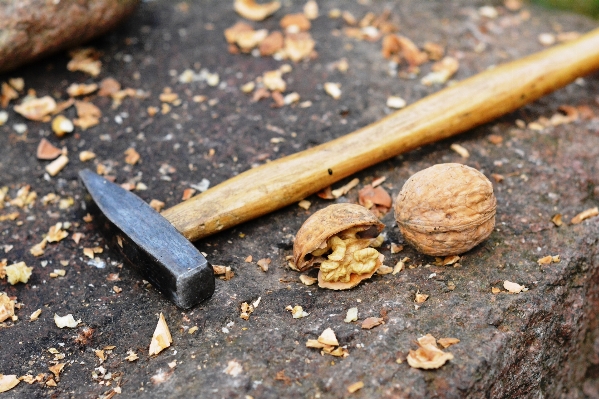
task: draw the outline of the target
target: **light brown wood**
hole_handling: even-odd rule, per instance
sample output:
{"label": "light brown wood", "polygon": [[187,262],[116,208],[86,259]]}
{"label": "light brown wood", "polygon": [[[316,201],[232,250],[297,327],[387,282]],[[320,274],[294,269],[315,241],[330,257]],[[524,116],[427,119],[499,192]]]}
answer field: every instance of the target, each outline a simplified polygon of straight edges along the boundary
{"label": "light brown wood", "polygon": [[599,68],[599,28],[576,40],[488,70],[442,90],[355,132],[318,146],[274,161],[242,173],[184,202],[164,211],[163,215],[185,236],[193,241],[255,218],[296,202],[344,178],[372,165],[423,145],[450,137],[506,114]]}

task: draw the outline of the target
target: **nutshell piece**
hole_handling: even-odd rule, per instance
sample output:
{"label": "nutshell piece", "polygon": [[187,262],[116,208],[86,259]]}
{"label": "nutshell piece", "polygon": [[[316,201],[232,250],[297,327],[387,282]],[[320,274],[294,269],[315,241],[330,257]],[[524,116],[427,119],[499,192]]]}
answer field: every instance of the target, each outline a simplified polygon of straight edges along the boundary
{"label": "nutshell piece", "polygon": [[419,251],[427,255],[438,256],[457,255],[468,251],[486,239],[492,232],[495,224],[496,202],[491,182],[481,173],[475,169],[461,164],[450,163],[434,165],[413,175],[404,185],[396,200],[395,207],[395,217],[403,237]]}
{"label": "nutshell piece", "polygon": [[54,315],[54,319],[56,326],[62,329],[63,328],[67,327],[69,328],[73,328],[77,327],[80,322],[81,324],[81,319],[77,320],[75,320],[72,314],[68,314],[62,317],[55,313]]}
{"label": "nutshell piece", "polygon": [[451,353],[444,352],[440,349],[437,346],[435,337],[430,334],[425,335],[425,336],[418,338],[417,342],[419,347],[416,351],[410,350],[407,359],[408,364],[413,368],[428,369],[435,369],[439,368],[449,360],[454,358]]}
{"label": "nutshell piece", "polygon": [[320,271],[318,277],[319,287],[337,290],[348,289],[354,287],[361,281],[371,277],[382,264],[384,258],[374,247],[378,247],[382,242],[382,238],[379,234],[385,226],[368,210],[360,205],[344,203],[331,205],[315,213],[306,220],[298,232],[294,244],[294,259],[296,268],[300,271],[319,265]]}
{"label": "nutshell piece", "polygon": [[160,353],[164,349],[170,346],[173,341],[167,324],[163,314],[160,312],[159,320],[152,338],[149,349],[149,356],[154,355]]}
{"label": "nutshell piece", "polygon": [[15,301],[11,300],[6,294],[2,293],[0,293],[0,323],[5,321],[5,320],[14,316],[14,309]]}
{"label": "nutshell piece", "polygon": [[277,1],[273,1],[269,3],[265,3],[261,4],[255,2],[255,0],[235,0],[234,4],[234,8],[237,13],[243,17],[255,21],[260,21],[265,19],[277,11],[281,7],[281,3]]}

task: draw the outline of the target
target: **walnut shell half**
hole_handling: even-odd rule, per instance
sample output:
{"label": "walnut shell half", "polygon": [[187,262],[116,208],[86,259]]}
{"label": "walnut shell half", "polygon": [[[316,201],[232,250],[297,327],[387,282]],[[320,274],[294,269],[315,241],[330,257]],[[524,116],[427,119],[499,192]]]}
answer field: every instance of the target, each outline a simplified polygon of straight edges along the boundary
{"label": "walnut shell half", "polygon": [[496,203],[492,183],[481,173],[475,169],[461,164],[449,163],[434,165],[413,175],[404,185],[396,200],[395,207],[395,217],[403,237],[421,253],[436,256],[457,255],[466,252],[486,239],[491,233],[495,225]]}
{"label": "walnut shell half", "polygon": [[331,205],[314,213],[304,223],[296,235],[294,246],[294,259],[297,270],[301,271],[320,265],[319,280],[319,286],[334,289],[345,289],[354,287],[363,279],[371,277],[380,266],[385,258],[372,247],[382,244],[382,238],[379,234],[385,226],[369,210],[359,205],[343,203]]}

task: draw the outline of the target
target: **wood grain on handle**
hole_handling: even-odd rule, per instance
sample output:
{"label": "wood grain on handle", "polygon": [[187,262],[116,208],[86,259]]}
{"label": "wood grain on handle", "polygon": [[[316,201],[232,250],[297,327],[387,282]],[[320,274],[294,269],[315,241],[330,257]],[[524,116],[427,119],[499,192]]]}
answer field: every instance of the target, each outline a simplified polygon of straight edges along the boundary
{"label": "wood grain on handle", "polygon": [[485,71],[429,96],[372,124],[337,139],[246,171],[184,202],[164,211],[163,215],[185,236],[193,241],[255,218],[296,202],[356,172],[407,151],[460,133],[510,112],[599,68],[599,28],[576,40]]}

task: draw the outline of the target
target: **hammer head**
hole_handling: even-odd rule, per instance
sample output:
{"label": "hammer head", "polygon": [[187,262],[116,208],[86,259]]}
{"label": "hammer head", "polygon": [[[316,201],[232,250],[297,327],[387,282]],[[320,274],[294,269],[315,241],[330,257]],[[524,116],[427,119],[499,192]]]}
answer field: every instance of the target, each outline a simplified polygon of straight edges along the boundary
{"label": "hammer head", "polygon": [[213,294],[215,287],[213,268],[199,251],[162,216],[136,195],[86,169],[80,172],[79,175],[88,192],[101,212],[108,220],[105,224],[111,239],[123,255],[136,270],[179,307],[189,308],[208,298]]}

